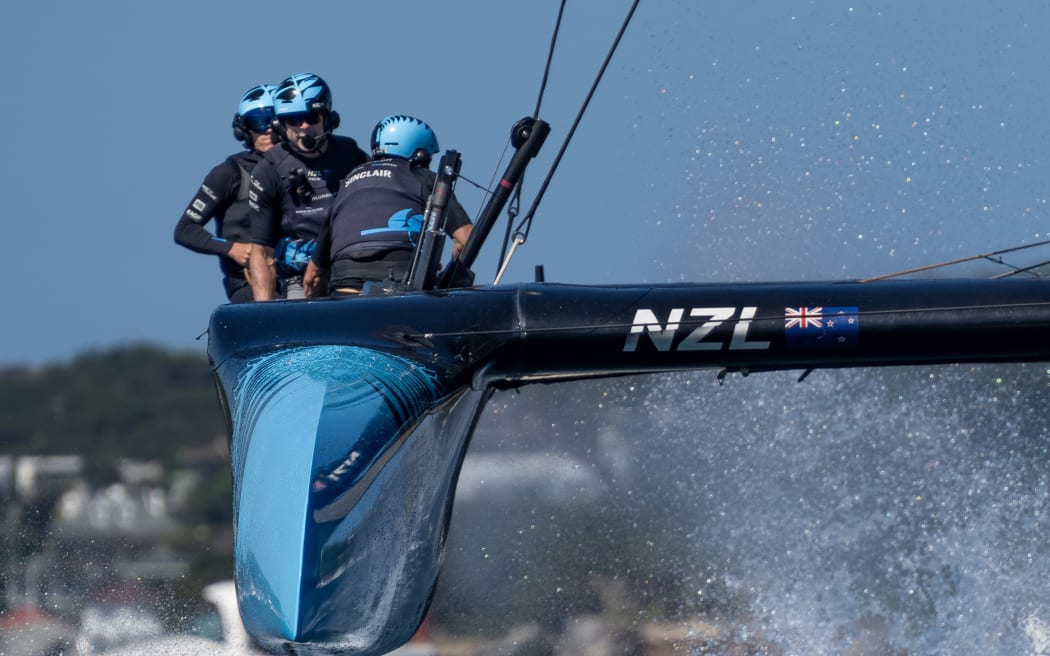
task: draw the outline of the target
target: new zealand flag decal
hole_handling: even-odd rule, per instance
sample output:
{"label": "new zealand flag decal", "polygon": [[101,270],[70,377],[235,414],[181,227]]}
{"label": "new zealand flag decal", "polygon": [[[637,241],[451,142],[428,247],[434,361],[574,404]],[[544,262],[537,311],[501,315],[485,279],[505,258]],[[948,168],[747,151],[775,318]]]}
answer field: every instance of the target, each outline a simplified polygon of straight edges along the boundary
{"label": "new zealand flag decal", "polygon": [[831,347],[856,345],[858,341],[859,323],[858,307],[825,306],[811,307],[785,308],[785,337],[787,345],[793,347]]}

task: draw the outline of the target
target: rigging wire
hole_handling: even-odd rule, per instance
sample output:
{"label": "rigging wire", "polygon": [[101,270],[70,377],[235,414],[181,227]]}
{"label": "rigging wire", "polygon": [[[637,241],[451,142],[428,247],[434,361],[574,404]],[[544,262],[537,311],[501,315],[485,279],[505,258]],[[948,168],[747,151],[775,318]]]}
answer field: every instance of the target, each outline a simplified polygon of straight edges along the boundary
{"label": "rigging wire", "polygon": [[[487,187],[473,180],[465,175],[461,173],[458,177],[459,180],[462,180],[473,186],[482,192],[485,196],[489,196],[493,193],[491,190],[492,183]],[[479,212],[480,215],[480,209]]]}
{"label": "rigging wire", "polygon": [[556,44],[559,31],[566,3],[566,0],[562,0],[557,17],[554,29],[552,33],[548,54],[533,116],[534,119],[538,119],[546,87],[548,80]]}
{"label": "rigging wire", "polygon": [[[519,212],[525,171],[516,184],[507,209],[508,220],[500,250],[498,262],[500,262],[499,272],[496,277],[495,285],[499,281],[517,247],[517,239],[508,256],[507,248],[512,236],[514,222]],[[567,0],[561,0],[554,28],[552,32],[548,53],[533,114],[533,119],[539,119],[540,112],[545,91],[548,82],[557,41]]]}
{"label": "rigging wire", "polygon": [[[634,0],[571,126],[527,213],[514,231],[514,245],[506,258],[501,259],[500,271],[496,280],[496,284],[509,264],[509,260],[518,247],[527,241],[535,213],[557,169],[608,66],[638,6],[640,0]],[[548,70],[554,49],[553,38],[548,58]],[[540,106],[540,100],[537,100],[537,116]],[[545,87],[547,76],[545,72],[543,83]],[[561,18],[561,11],[559,11],[559,25]]]}
{"label": "rigging wire", "polygon": [[[1045,277],[1034,270],[1050,265],[1050,260],[1046,260],[1024,267],[1017,267],[997,256],[1050,244],[1050,239],[1038,242],[1012,247],[914,268],[893,273],[857,280],[858,283],[868,283],[983,259],[999,265],[1009,267],[1010,271],[990,276],[990,279],[1001,279],[1024,273],[1029,273],[1039,278]],[[898,314],[964,310],[992,310],[1031,307],[1048,306],[1050,302],[1034,302],[1032,303],[1002,304],[962,307],[925,307],[896,310],[864,311],[856,312],[857,316],[893,315]],[[568,326],[555,328],[522,330],[514,329],[490,331],[497,334],[549,333],[591,331],[602,328],[618,329],[629,328],[634,324],[622,323],[600,323],[602,324]],[[453,332],[449,333],[428,333],[428,337],[436,336],[476,334],[469,332]],[[755,316],[750,321],[771,320],[779,320],[781,315],[774,316]],[[682,320],[681,326],[701,325],[702,321]],[[501,276],[506,268],[506,262],[497,275]],[[740,322],[741,318],[728,319],[727,322]],[[521,244],[515,241],[514,248]]]}
{"label": "rigging wire", "polygon": [[922,272],[982,259],[988,260],[998,265],[1011,266],[996,256],[1050,244],[1050,239],[1030,244],[1012,247],[966,257],[918,267],[887,274],[862,279],[857,282],[865,283],[889,279],[914,273]]}
{"label": "rigging wire", "polygon": [[1001,279],[1010,277],[1024,273],[1029,273],[1037,278],[1043,278],[1044,276],[1036,270],[1050,264],[1050,260],[1046,260],[1024,267],[1017,267],[1004,263],[1003,264],[1012,268],[1012,270],[992,276],[992,279]]}
{"label": "rigging wire", "polygon": [[568,132],[529,210],[516,230],[521,236],[523,243],[527,238],[534,215],[561,161],[604,74],[639,4],[639,0],[634,0],[613,42]]}
{"label": "rigging wire", "polygon": [[484,186],[461,174],[458,176],[483,191],[485,199],[480,204],[473,220],[476,223],[479,219],[489,196],[493,194],[493,187],[501,169],[503,161],[511,145],[511,139],[509,135],[505,142],[504,148],[492,172],[488,185]]}

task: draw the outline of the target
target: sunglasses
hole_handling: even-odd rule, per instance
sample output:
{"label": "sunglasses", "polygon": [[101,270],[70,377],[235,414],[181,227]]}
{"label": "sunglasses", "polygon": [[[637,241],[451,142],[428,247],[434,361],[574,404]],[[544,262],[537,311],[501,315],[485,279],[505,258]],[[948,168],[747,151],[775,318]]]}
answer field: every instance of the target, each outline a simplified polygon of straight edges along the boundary
{"label": "sunglasses", "polygon": [[262,134],[272,127],[272,121],[274,117],[274,111],[271,109],[257,109],[250,111],[243,116],[243,122],[245,127],[253,133]]}
{"label": "sunglasses", "polygon": [[322,118],[321,112],[316,110],[305,113],[293,114],[281,117],[281,120],[286,124],[292,127],[299,127],[304,124],[311,125],[319,123]]}

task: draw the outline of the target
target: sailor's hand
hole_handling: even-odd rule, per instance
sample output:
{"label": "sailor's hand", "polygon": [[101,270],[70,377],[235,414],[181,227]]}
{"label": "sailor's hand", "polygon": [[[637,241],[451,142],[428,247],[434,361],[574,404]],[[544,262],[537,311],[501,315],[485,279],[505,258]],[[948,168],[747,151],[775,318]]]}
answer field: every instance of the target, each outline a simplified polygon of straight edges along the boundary
{"label": "sailor's hand", "polygon": [[308,298],[326,296],[328,290],[329,270],[318,266],[313,260],[309,260],[303,276],[303,283],[305,295]]}
{"label": "sailor's hand", "polygon": [[228,251],[227,256],[243,267],[248,266],[252,245],[250,243],[234,242]]}

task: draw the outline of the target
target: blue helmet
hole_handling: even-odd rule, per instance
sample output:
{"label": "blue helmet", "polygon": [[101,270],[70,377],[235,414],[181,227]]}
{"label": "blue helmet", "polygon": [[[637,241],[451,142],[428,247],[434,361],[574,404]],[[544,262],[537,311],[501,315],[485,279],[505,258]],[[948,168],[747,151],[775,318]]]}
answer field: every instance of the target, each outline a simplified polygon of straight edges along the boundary
{"label": "blue helmet", "polygon": [[258,110],[269,110],[273,112],[274,106],[273,94],[277,87],[273,85],[264,84],[251,87],[242,97],[238,106],[237,113],[243,117],[247,116],[250,112]]}
{"label": "blue helmet", "polygon": [[439,152],[438,141],[432,129],[424,121],[407,115],[391,115],[381,120],[374,128],[371,138],[371,147],[373,156],[396,156],[424,163],[429,163],[431,156]]}
{"label": "blue helmet", "polygon": [[307,113],[313,111],[331,112],[332,104],[332,98],[330,89],[326,82],[317,75],[300,73],[290,76],[281,82],[274,93],[275,114],[279,118],[286,115]]}
{"label": "blue helmet", "polygon": [[275,114],[273,96],[276,86],[263,84],[255,86],[245,92],[240,101],[233,119],[233,129],[235,138],[251,149],[253,140],[249,131],[261,134],[271,128]]}

